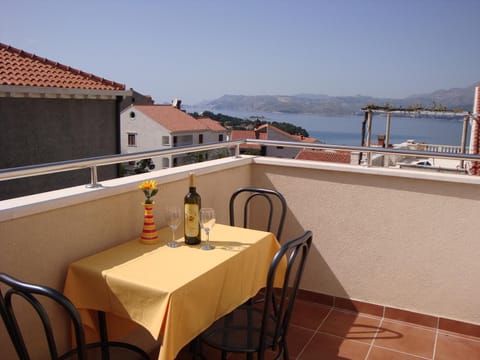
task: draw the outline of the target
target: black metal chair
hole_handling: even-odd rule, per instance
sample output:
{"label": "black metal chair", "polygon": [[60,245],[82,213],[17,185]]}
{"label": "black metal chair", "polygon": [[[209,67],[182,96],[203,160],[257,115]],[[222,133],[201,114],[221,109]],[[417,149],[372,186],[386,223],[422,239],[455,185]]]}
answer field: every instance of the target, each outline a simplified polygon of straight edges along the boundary
{"label": "black metal chair", "polygon": [[[253,202],[254,199],[263,199],[268,206],[267,216],[267,223],[264,229],[261,230],[271,231],[275,234],[278,240],[280,240],[286,215],[287,205],[286,201],[282,194],[275,190],[252,187],[244,187],[236,190],[231,196],[229,204],[230,225],[234,227],[236,223],[235,210],[236,205],[242,198],[238,196],[244,193],[248,195],[244,200],[243,205],[243,227],[245,228],[250,227],[249,211],[249,207]],[[278,214],[275,216],[277,223],[276,230],[272,231],[274,214]],[[279,202],[280,206],[278,213],[277,211],[276,213],[274,205]],[[275,198],[279,200],[275,202]]]}
{"label": "black metal chair", "polygon": [[[105,322],[105,316],[104,312],[99,312],[99,321],[101,332],[101,341],[97,343],[86,344],[84,331],[79,313],[71,301],[61,293],[52,288],[23,282],[4,273],[0,273],[0,282],[8,286],[3,294],[0,288],[0,313],[13,344],[19,359],[24,360],[29,360],[30,356],[24,333],[25,327],[32,326],[30,322],[22,327],[17,319],[17,311],[25,311],[23,306],[19,306],[20,301],[31,306],[41,322],[43,331],[45,335],[46,342],[51,360],[76,359],[83,360],[92,359],[94,354],[104,360],[109,359],[111,354],[112,359],[121,358],[117,355],[109,352],[114,348],[121,349],[122,355],[134,356],[133,359],[150,359],[149,355],[141,349],[131,344],[120,342],[108,341]],[[76,344],[74,348],[60,355],[57,346],[51,320],[44,305],[47,298],[52,300],[64,310],[72,324]]]}
{"label": "black metal chair", "polygon": [[[278,250],[273,259],[269,269],[263,301],[257,304],[247,303],[242,305],[229,314],[218,320],[198,337],[195,353],[203,358],[205,357],[201,354],[202,343],[222,351],[222,359],[226,359],[227,353],[247,353],[247,359],[252,359],[255,352],[259,360],[264,359],[264,353],[268,348],[276,352],[276,359],[289,359],[287,344],[287,336],[291,317],[299,285],[311,245],[313,233],[306,231],[303,235],[286,243]],[[281,262],[286,260],[287,264],[282,288],[274,288],[274,283],[279,271]]]}

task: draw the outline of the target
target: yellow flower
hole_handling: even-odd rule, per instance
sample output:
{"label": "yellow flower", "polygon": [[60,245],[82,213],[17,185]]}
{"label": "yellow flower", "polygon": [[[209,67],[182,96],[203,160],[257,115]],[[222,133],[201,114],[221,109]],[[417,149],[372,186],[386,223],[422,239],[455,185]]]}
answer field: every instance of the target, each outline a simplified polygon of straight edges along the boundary
{"label": "yellow flower", "polygon": [[156,181],[154,180],[148,180],[150,181],[145,181],[140,184],[139,187],[142,190],[147,190],[156,189],[157,187]]}
{"label": "yellow flower", "polygon": [[148,180],[150,181],[146,181],[142,182],[139,186],[139,189],[142,190],[146,197],[146,199],[145,203],[149,204],[153,203],[152,202],[151,198],[155,195],[157,194],[158,190],[157,184],[155,180]]}

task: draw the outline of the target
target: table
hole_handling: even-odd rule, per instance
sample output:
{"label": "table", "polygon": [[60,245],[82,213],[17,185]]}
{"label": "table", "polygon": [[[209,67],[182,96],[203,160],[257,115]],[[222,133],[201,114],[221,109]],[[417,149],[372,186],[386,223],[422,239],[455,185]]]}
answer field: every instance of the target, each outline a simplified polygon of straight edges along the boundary
{"label": "table", "polygon": [[159,360],[173,360],[180,350],[217,319],[228,313],[257,293],[264,286],[271,259],[280,246],[274,235],[266,232],[240,228],[217,224],[211,233],[211,243],[217,247],[209,251],[201,250],[199,245],[185,246],[182,239],[177,240],[183,245],[174,249],[165,245],[171,235],[168,228],[159,230],[160,243],[156,245],[145,245],[136,239],[74,262],[69,265],[64,291],[80,311],[87,335],[97,331],[94,316],[96,311],[101,311],[118,318],[127,319],[143,326],[156,339],[162,338]]}

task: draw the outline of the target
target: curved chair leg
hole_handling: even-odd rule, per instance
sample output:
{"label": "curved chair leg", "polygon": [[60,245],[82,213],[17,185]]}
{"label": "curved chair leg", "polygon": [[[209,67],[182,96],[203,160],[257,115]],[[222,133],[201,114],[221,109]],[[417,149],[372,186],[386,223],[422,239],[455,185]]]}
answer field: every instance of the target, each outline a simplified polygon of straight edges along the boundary
{"label": "curved chair leg", "polygon": [[283,359],[285,360],[289,360],[289,354],[286,340],[284,339],[280,345],[280,351],[279,351],[277,359],[280,359],[282,356],[283,354]]}

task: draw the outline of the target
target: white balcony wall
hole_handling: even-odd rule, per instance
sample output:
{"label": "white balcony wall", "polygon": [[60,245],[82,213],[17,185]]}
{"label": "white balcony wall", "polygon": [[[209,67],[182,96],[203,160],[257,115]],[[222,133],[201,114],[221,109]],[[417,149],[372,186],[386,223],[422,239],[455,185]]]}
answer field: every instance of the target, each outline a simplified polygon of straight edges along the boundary
{"label": "white balcony wall", "polygon": [[[77,259],[138,236],[142,226],[142,193],[136,188],[141,180],[155,178],[161,187],[156,199],[155,216],[158,227],[164,225],[162,209],[172,202],[180,204],[187,189],[187,175],[193,168],[198,176],[198,187],[204,206],[217,208],[219,222],[228,223],[228,198],[235,188],[249,185],[275,188],[285,195],[288,205],[287,219],[282,241],[298,235],[306,228],[314,232],[314,242],[302,284],[302,289],[478,324],[480,320],[478,309],[480,268],[477,215],[480,211],[480,177],[418,172],[406,170],[364,168],[356,166],[281,159],[244,157],[240,159],[228,158],[109,181],[100,190],[81,187],[0,202],[0,270],[25,280],[49,285],[62,290],[68,264]],[[0,326],[0,341],[8,356],[13,353],[4,330]],[[154,346],[146,333],[134,339]],[[64,344],[68,344],[68,330],[64,329]],[[252,216],[262,217],[260,213]]]}
{"label": "white balcony wall", "polygon": [[[44,284],[62,291],[68,264],[78,259],[139,236],[143,226],[143,206],[144,196],[138,188],[139,183],[146,179],[156,179],[159,185],[159,193],[154,197],[155,205],[154,211],[156,226],[166,226],[163,209],[172,204],[183,205],[183,197],[188,191],[188,173],[193,170],[197,175],[197,188],[202,197],[202,206],[218,208],[218,222],[228,223],[228,205],[223,195],[231,193],[236,188],[250,183],[249,160],[241,159],[232,162],[231,158],[203,164],[163,170],[103,182],[104,188],[88,189],[83,186],[20,198],[0,202],[0,271],[30,282]],[[1,321],[0,323],[0,342],[2,348],[0,359],[15,359],[14,351]],[[157,346],[146,330],[139,328],[137,333],[128,340],[147,349]],[[63,337],[60,343],[65,348],[70,345],[69,326],[65,321],[55,325]],[[34,349],[35,359],[43,359],[47,357],[41,348]],[[40,334],[33,332],[27,337],[35,339],[36,343],[41,344]]]}
{"label": "white balcony wall", "polygon": [[289,206],[284,239],[294,236],[304,229],[313,229],[314,243],[302,287],[311,291],[473,323],[480,324],[478,308],[480,268],[477,216],[480,212],[480,177],[419,172],[404,170],[366,168],[348,165],[329,165],[315,162],[259,158],[253,168],[252,178],[257,186],[272,187],[283,193]]}

